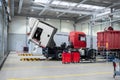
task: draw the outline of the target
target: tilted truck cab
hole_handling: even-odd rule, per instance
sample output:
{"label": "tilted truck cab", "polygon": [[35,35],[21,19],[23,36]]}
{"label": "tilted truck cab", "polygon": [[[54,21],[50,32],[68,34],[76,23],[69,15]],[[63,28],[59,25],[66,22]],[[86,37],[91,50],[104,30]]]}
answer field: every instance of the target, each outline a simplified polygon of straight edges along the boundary
{"label": "tilted truck cab", "polygon": [[38,20],[36,20],[33,25],[33,27],[31,31],[29,36],[29,40],[33,42],[39,46],[44,48],[49,47],[55,47],[56,46],[54,41],[53,43],[53,37],[57,30],[58,29],[42,21]]}

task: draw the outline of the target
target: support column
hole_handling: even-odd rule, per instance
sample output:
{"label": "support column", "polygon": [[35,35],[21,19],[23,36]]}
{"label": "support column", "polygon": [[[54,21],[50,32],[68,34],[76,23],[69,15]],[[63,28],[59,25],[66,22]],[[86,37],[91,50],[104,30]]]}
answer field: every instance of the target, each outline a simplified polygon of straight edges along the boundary
{"label": "support column", "polygon": [[61,31],[62,25],[61,27],[62,20],[60,18],[60,33]]}
{"label": "support column", "polygon": [[91,20],[89,25],[90,27],[89,26],[90,30],[90,48],[93,49],[93,29],[94,25],[95,21],[94,23],[94,16],[95,18],[94,14],[92,17],[91,15]]}
{"label": "support column", "polygon": [[[112,27],[113,27],[113,22],[112,24],[113,16],[114,15],[109,15],[110,23],[109,25]],[[115,12],[114,11],[113,7],[112,9],[111,7],[111,13]]]}
{"label": "support column", "polygon": [[76,30],[76,24],[75,23],[73,24],[74,30],[75,32]]}

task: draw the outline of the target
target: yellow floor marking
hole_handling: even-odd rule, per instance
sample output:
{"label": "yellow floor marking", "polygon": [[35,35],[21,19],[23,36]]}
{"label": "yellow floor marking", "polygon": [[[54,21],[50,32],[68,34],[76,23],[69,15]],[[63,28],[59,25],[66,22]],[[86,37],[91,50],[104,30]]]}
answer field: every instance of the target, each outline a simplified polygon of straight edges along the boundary
{"label": "yellow floor marking", "polygon": [[[4,67],[2,68],[2,70],[20,70],[20,69],[28,69],[28,68],[31,69],[31,68],[34,69],[34,68],[36,69],[36,68],[68,68],[68,67],[78,67],[78,66],[84,66],[85,67],[85,66],[101,66],[101,64],[89,64],[87,65],[87,64],[82,64],[82,65],[81,64],[78,64],[78,65],[72,65],[70,64],[70,65],[69,64],[68,65],[66,64],[65,65],[61,65],[61,66],[23,66],[23,67],[11,67],[12,68],[8,67],[6,68]],[[66,66],[65,66],[66,65]]]}
{"label": "yellow floor marking", "polygon": [[87,76],[101,75],[110,74],[112,74],[112,72],[94,72],[92,73],[87,73],[81,74],[83,73],[79,74],[70,74],[62,75],[48,76],[39,76],[26,78],[13,78],[7,80],[33,80],[37,79],[50,78],[61,78],[74,77]]}

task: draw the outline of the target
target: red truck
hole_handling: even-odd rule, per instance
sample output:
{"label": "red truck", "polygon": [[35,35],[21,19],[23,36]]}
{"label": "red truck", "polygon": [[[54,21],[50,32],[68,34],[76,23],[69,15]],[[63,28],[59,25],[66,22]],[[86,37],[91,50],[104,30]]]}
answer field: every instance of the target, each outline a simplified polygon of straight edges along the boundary
{"label": "red truck", "polygon": [[51,57],[58,60],[62,58],[62,55],[63,51],[70,51],[75,50],[79,52],[81,57],[81,59],[89,60],[93,61],[94,60],[95,62],[96,54],[96,50],[87,48],[86,47],[87,43],[86,45],[86,34],[83,32],[78,32],[74,31],[70,32],[68,39],[69,37],[69,45],[66,45],[66,43],[61,44],[61,46],[56,46],[56,44],[53,38],[54,38],[55,33],[57,32],[57,28],[56,28],[49,24],[44,22],[37,19],[36,19],[35,23],[34,21],[33,27],[31,31],[29,36],[29,40],[33,42],[37,45],[41,47],[42,47],[43,51],[44,52],[42,52],[45,57],[47,58]]}

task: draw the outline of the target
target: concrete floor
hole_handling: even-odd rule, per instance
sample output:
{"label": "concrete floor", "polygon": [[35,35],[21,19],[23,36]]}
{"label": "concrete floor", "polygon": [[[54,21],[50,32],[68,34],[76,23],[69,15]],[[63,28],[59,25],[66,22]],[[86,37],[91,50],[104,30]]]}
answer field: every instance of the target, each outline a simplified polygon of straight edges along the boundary
{"label": "concrete floor", "polygon": [[[62,64],[61,61],[36,61],[30,62],[24,61],[20,61],[20,56],[19,56],[15,53],[11,53],[8,57],[3,66],[3,67],[0,72],[0,80],[62,80],[60,79],[65,80],[114,80],[112,76],[113,76],[113,68],[112,63],[82,63],[72,64],[74,63],[68,64]],[[119,79],[117,78],[116,80],[120,80],[120,77]]]}

